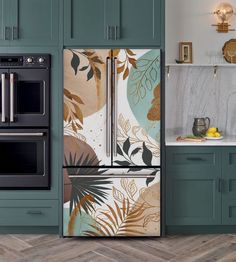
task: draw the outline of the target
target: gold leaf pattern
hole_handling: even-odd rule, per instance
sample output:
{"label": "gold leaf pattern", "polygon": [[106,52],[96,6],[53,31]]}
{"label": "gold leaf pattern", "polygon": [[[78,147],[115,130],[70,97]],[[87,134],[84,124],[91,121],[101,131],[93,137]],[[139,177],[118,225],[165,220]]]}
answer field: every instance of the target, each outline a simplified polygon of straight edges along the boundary
{"label": "gold leaf pattern", "polygon": [[156,214],[151,214],[144,219],[144,221],[143,226],[145,227],[149,224],[147,223],[154,222],[159,222],[160,220],[160,213],[154,213]]}
{"label": "gold leaf pattern", "polygon": [[115,199],[120,202],[122,203],[124,198],[124,194],[113,186],[112,191],[114,199]]}

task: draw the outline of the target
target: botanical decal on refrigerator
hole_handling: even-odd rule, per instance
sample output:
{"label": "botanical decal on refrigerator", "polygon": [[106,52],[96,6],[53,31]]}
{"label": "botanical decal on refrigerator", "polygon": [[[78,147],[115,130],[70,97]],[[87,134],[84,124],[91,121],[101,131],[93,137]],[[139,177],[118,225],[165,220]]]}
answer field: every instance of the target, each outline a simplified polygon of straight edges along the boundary
{"label": "botanical decal on refrigerator", "polygon": [[156,165],[156,166],[160,165],[160,51],[155,49],[151,50],[141,50],[117,49],[113,51],[118,58],[118,82],[117,86],[118,90],[118,148],[117,152],[119,156],[115,159],[114,164],[125,166],[136,166],[141,165],[145,166]]}
{"label": "botanical decal on refrigerator", "polygon": [[[64,236],[156,236],[160,235],[160,179],[158,170],[148,171],[157,174],[146,178],[138,177],[130,178],[124,177],[128,170],[123,170],[123,178],[114,178],[106,176],[107,170],[94,168],[87,169],[73,168],[69,168],[65,170],[64,201]],[[96,173],[97,177],[93,177]]]}

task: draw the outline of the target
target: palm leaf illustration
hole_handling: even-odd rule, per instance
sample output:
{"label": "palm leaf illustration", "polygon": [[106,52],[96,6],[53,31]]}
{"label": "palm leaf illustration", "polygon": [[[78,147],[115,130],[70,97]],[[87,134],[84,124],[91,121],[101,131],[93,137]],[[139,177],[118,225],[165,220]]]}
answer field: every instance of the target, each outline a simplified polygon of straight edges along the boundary
{"label": "palm leaf illustration", "polygon": [[[68,159],[65,158],[65,163],[72,187],[70,201],[70,215],[71,215],[73,208],[77,206],[81,202],[81,207],[79,211],[82,209],[88,214],[88,212],[94,209],[92,201],[86,201],[80,202],[85,196],[90,195],[94,200],[93,202],[99,205],[104,202],[107,198],[108,194],[109,193],[105,192],[111,189],[106,186],[112,182],[107,179],[110,179],[100,176],[108,170],[100,169],[99,165],[100,161],[97,160],[96,156],[92,157],[89,154],[85,156],[82,154],[78,160],[76,154],[74,155],[70,154]],[[79,177],[79,175],[83,175],[83,177]],[[73,166],[73,169],[68,167]],[[83,166],[89,166],[85,168]]]}
{"label": "palm leaf illustration", "polygon": [[92,196],[88,195],[87,195],[83,197],[77,204],[71,214],[69,223],[68,224],[68,233],[71,237],[72,236],[74,231],[74,227],[75,221],[79,211],[80,211],[82,206],[83,206],[84,203],[89,201],[94,202],[94,198]]}
{"label": "palm leaf illustration", "polygon": [[[137,222],[144,220],[144,214],[145,209],[144,204],[130,208],[130,203],[128,198],[123,200],[122,207],[119,207],[118,203],[114,200],[115,208],[109,205],[107,205],[109,212],[100,212],[106,218],[102,219],[98,217],[96,220],[97,226],[90,225],[93,230],[87,231],[84,232],[84,235],[89,236],[113,236],[111,235],[120,236],[133,236],[145,234],[142,230],[143,226],[141,225],[137,225]],[[140,227],[140,230],[136,229]]]}

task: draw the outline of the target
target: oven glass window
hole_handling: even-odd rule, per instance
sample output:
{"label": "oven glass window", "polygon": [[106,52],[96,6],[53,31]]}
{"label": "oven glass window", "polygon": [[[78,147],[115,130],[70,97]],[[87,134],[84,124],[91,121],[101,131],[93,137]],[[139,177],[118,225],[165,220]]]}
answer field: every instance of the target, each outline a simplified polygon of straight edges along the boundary
{"label": "oven glass window", "polygon": [[0,144],[0,175],[9,174],[26,174],[24,175],[30,174],[37,173],[37,165],[38,161],[37,150],[37,143],[33,142],[21,142],[15,141],[17,142],[9,141],[1,141]]}
{"label": "oven glass window", "polygon": [[17,106],[16,110],[18,114],[43,114],[44,112],[44,107],[43,109],[44,101],[43,95],[44,93],[44,87],[43,82],[31,81],[18,81],[17,84],[17,93],[16,91],[17,99]]}

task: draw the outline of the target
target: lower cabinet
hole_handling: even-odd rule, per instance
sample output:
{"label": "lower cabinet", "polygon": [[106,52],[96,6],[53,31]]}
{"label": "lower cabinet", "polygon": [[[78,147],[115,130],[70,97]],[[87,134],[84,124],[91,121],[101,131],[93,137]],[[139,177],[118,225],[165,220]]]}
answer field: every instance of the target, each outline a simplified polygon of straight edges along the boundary
{"label": "lower cabinet", "polygon": [[0,200],[0,227],[3,226],[59,226],[58,215],[58,200]]}
{"label": "lower cabinet", "polygon": [[167,147],[166,154],[166,224],[170,226],[180,226],[197,225],[201,226],[208,225],[236,225],[236,147],[188,147],[183,146],[179,147]]}

